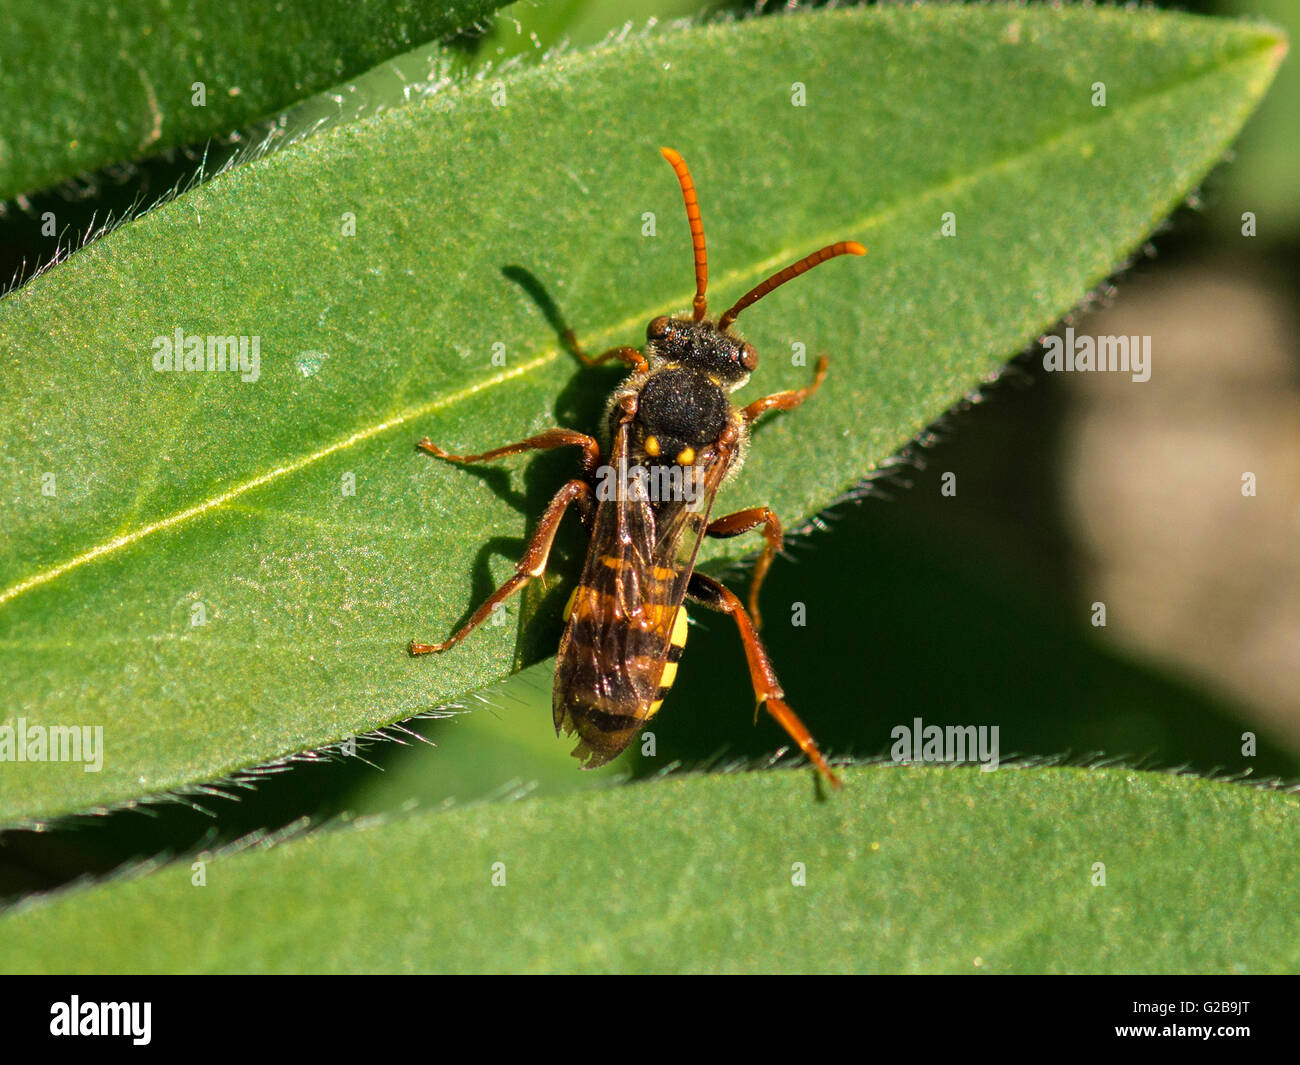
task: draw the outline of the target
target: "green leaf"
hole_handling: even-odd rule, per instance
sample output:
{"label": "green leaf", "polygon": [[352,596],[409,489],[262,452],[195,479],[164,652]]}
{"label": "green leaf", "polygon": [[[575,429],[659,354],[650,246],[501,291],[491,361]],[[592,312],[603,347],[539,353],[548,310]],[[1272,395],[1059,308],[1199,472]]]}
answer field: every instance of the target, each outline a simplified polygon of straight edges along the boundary
{"label": "green leaf", "polygon": [[[813,402],[758,429],[745,473],[725,489],[716,513],[767,502],[792,526],[821,509],[939,415],[1105,277],[1218,159],[1270,81],[1284,45],[1269,30],[1152,12],[946,8],[826,11],[653,36],[473,84],[344,126],[231,172],[113,233],[0,303],[5,538],[0,547],[0,663],[8,683],[5,723],[104,725],[105,761],[98,773],[70,763],[11,763],[0,782],[0,822],[44,817],[182,787],[374,728],[472,691],[545,653],[526,640],[517,662],[515,626],[488,627],[441,659],[409,660],[407,640],[440,638],[510,572],[526,529],[576,464],[566,453],[473,470],[431,461],[411,447],[424,434],[451,448],[486,448],[557,423],[595,429],[612,377],[574,368],[519,271],[531,273],[590,348],[638,341],[649,317],[688,306],[693,281],[679,191],[656,146],[671,143],[691,162],[702,199],[716,305],[813,247],[846,237],[864,241],[869,258],[836,261],[773,294],[740,320],[764,359],[744,398],[806,382],[810,369],[790,364],[795,344],[832,358],[831,378]],[[260,336],[260,374],[154,372],[152,342],[180,327],[187,336]],[[713,561],[751,551],[746,538],[709,545]],[[554,581],[544,605],[552,618],[566,589]],[[944,211],[957,216],[958,237],[938,236]],[[1107,83],[1107,107],[1091,105],[1095,81]],[[793,83],[805,85],[807,106],[792,106]],[[641,235],[650,211],[658,236]]]}
{"label": "green leaf", "polygon": [[[1296,240],[1300,233],[1300,196],[1296,195],[1296,175],[1300,170],[1300,140],[1291,134],[1300,124],[1300,65],[1292,62],[1281,67],[1278,82],[1249,125],[1235,152],[1238,161],[1225,172],[1219,200],[1210,205],[1219,224],[1235,240],[1240,238],[1244,211],[1254,212],[1261,241],[1279,244]],[[1300,27],[1300,8],[1290,0],[1224,0],[1224,9],[1271,20],[1293,36]]]}
{"label": "green leaf", "polygon": [[0,917],[0,964],[6,972],[319,972],[428,971],[1289,972],[1300,964],[1294,915],[1300,903],[1300,868],[1294,843],[1300,823],[1300,798],[1225,783],[1124,770],[948,770],[915,768],[852,770],[844,791],[823,804],[813,801],[807,773],[775,772],[684,778],[552,800],[490,804],[345,831],[320,832],[282,845],[206,859],[201,887],[188,860],[141,877],[80,889]]}
{"label": "green leaf", "polygon": [[518,0],[504,9],[489,31],[476,42],[478,55],[504,58],[516,55],[531,55],[543,49],[596,45],[656,22],[660,24],[701,17],[703,11],[720,5],[692,0],[549,0],[544,5]]}
{"label": "green leaf", "polygon": [[[37,6],[20,0],[1,0],[0,21],[15,29],[0,40],[0,202],[117,162],[135,159],[233,130],[347,78],[422,41],[446,35],[493,12],[504,0],[359,0],[343,6],[291,0],[265,6],[198,0],[166,5],[155,0],[124,0],[110,9],[73,0],[45,0]],[[196,95],[196,82],[204,85],[202,102]]]}

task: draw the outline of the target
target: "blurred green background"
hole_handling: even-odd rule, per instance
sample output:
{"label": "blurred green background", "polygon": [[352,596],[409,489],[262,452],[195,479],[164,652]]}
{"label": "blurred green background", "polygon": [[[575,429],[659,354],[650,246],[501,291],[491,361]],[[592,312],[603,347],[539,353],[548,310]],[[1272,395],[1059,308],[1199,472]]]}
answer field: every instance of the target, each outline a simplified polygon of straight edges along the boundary
{"label": "blurred green background", "polygon": [[[1003,758],[1121,759],[1142,765],[1296,780],[1300,765],[1300,393],[1295,276],[1300,234],[1298,68],[1291,58],[1227,164],[1162,229],[1109,290],[1071,320],[1078,332],[1153,335],[1153,378],[1139,389],[1044,373],[1035,348],[904,452],[901,461],[790,541],[764,588],[765,638],[792,704],[833,756],[887,757],[892,727],[902,723],[999,725]],[[301,762],[215,794],[0,837],[0,900],[102,872],[136,858],[187,851],[298,822],[613,785],[630,774],[767,759],[785,738],[765,716],[755,728],[743,655],[731,622],[698,609],[674,693],[655,723],[656,757],[630,756],[597,773],[582,773],[550,725],[550,663],[527,669],[445,718],[407,723],[431,743],[360,741],[358,755]],[[490,30],[453,41],[466,70],[541,53],[563,40],[578,48],[647,23],[726,11],[687,0],[563,0],[507,7]],[[206,147],[200,145],[31,197],[0,212],[0,277],[22,276],[53,251],[39,230],[41,212],[52,205],[76,233],[193,175]],[[1262,16],[1298,35],[1300,8],[1291,0],[1223,0],[1159,6],[1222,16]],[[548,597],[562,603],[583,547],[570,528]],[[542,613],[522,636],[528,647],[555,646],[559,616]],[[598,411],[610,377],[575,369],[575,385]],[[1259,497],[1243,500],[1235,485],[1244,469],[1259,474]],[[563,457],[544,457],[529,475],[564,477]],[[1093,601],[1108,603],[1107,628],[1088,624]],[[957,496],[939,494],[944,472],[957,474]],[[1244,211],[1256,213],[1258,236],[1241,235]],[[1257,754],[1243,758],[1242,735],[1258,735]],[[789,624],[794,603],[804,604],[807,625]],[[235,146],[208,146],[210,164]],[[749,580],[744,572],[724,575],[739,589]]]}

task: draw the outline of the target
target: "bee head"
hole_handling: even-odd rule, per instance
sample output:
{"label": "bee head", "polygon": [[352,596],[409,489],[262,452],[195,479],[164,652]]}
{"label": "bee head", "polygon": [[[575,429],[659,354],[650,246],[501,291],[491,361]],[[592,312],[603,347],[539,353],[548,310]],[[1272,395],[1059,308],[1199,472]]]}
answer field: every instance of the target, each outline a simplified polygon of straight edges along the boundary
{"label": "bee head", "polygon": [[753,346],[723,330],[711,321],[663,316],[651,320],[647,328],[647,349],[651,356],[710,377],[730,391],[743,385],[757,366],[758,356]]}

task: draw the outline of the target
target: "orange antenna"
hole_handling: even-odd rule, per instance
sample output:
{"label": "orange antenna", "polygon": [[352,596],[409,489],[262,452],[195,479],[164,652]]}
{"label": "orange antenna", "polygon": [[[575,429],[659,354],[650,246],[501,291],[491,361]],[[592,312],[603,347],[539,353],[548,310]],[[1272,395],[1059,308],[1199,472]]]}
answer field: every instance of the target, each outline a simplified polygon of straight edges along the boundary
{"label": "orange antenna", "polygon": [[865,255],[867,250],[858,242],[846,241],[827,246],[811,254],[768,278],[739,299],[733,306],[724,313],[718,323],[718,329],[723,332],[731,325],[741,312],[781,285],[822,263],[844,254]]}
{"label": "orange antenna", "polygon": [[694,183],[683,157],[673,149],[665,147],[660,152],[672,167],[681,185],[693,243],[696,289],[693,304],[695,321],[703,320],[706,312],[707,260],[705,238]]}

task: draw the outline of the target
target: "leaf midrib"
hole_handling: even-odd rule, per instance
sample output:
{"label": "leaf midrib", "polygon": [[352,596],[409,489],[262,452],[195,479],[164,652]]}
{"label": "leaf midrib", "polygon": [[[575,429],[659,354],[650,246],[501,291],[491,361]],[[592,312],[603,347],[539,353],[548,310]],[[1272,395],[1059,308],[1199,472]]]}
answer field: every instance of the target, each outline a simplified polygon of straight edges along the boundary
{"label": "leaf midrib", "polygon": [[[213,511],[255,489],[302,470],[316,462],[437,411],[459,403],[483,391],[540,369],[559,357],[562,349],[553,345],[532,358],[464,388],[354,432],[319,449],[257,475],[199,503],[115,537],[0,590],[0,606],[83,565]],[[1073,124],[1020,150],[866,213],[857,224],[850,222],[801,241],[800,249],[784,248],[752,266],[721,275],[729,284],[755,278],[788,263],[805,246],[841,239],[843,230],[874,230],[886,219],[916,205],[953,194],[989,176],[1014,169],[1050,149],[1090,131],[1143,111],[1154,102],[1184,87],[1253,60],[1258,54],[1273,49],[1274,43],[1262,41],[1215,65],[1207,66],[1188,77],[1169,81],[1124,107],[1107,108],[1097,121]],[[684,290],[680,298],[640,312],[602,330],[593,330],[589,336],[607,339],[690,302],[690,291]],[[603,50],[593,50],[588,56],[593,58]],[[542,74],[542,67],[528,73]]]}

